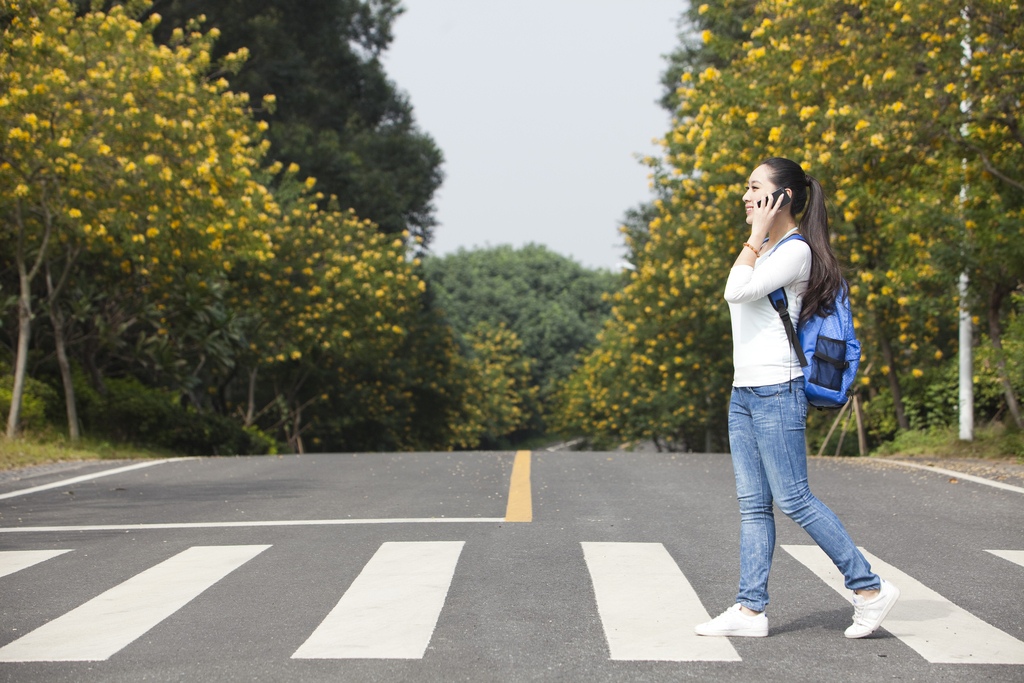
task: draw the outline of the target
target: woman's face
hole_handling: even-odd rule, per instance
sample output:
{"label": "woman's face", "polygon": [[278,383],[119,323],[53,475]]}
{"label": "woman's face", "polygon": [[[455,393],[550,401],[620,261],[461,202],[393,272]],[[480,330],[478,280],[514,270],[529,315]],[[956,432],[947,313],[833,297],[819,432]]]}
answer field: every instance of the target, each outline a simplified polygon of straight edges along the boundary
{"label": "woman's face", "polygon": [[769,196],[778,188],[773,184],[769,178],[770,168],[765,165],[761,165],[752,172],[748,180],[747,189],[742,198],[745,205],[746,223],[752,224],[752,213],[754,206],[757,201]]}

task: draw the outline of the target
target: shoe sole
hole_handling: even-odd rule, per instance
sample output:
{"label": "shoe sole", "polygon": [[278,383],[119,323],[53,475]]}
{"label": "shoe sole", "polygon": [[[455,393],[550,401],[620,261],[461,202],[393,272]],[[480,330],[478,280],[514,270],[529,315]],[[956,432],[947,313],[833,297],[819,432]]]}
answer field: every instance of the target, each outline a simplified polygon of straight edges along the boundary
{"label": "shoe sole", "polygon": [[725,632],[702,632],[695,629],[695,632],[700,636],[713,637],[767,637],[769,632],[765,631],[752,629],[744,629]]}
{"label": "shoe sole", "polygon": [[872,634],[880,628],[882,623],[898,600],[901,594],[899,589],[895,586],[892,587],[895,594],[888,604],[883,610],[881,615],[874,627],[869,631],[862,634],[850,635],[844,634],[847,639],[857,639],[866,637]]}

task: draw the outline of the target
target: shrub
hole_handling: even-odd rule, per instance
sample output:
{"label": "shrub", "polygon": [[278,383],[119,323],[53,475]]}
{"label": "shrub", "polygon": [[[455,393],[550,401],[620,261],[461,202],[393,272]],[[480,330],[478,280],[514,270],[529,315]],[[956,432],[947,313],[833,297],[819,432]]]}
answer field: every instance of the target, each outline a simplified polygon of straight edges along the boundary
{"label": "shrub", "polygon": [[163,447],[185,455],[265,454],[276,451],[276,441],[253,427],[244,428],[232,419],[210,412],[200,412],[190,406],[183,406],[176,393],[162,389],[147,387],[133,377],[106,380],[106,395],[98,393],[79,374],[76,378],[76,392],[80,399],[80,414],[88,432],[127,442]]}
{"label": "shrub", "polygon": [[[46,427],[49,421],[61,413],[63,408],[63,402],[61,396],[52,387],[42,382],[26,376],[23,393],[20,420],[21,428],[34,431],[40,430]],[[11,374],[0,377],[0,411],[6,424],[6,418],[9,414],[12,397],[14,378]]]}

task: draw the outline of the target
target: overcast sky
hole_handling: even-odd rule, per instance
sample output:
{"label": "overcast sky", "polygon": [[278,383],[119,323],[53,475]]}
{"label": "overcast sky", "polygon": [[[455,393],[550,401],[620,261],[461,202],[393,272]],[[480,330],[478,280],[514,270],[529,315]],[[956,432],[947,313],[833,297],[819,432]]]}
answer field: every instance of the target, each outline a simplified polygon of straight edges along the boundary
{"label": "overcast sky", "polygon": [[410,96],[419,126],[433,137],[445,156],[445,182],[435,197],[438,221],[431,250],[439,256],[466,247],[537,242],[591,267],[617,267],[624,249],[617,228],[625,211],[650,197],[646,168],[634,156],[658,151],[651,139],[666,134],[670,116],[655,103],[661,96],[660,77],[665,68],[664,56],[677,44],[677,20],[687,5],[679,0],[404,0],[406,11],[396,22],[395,39],[384,59],[388,75]]}

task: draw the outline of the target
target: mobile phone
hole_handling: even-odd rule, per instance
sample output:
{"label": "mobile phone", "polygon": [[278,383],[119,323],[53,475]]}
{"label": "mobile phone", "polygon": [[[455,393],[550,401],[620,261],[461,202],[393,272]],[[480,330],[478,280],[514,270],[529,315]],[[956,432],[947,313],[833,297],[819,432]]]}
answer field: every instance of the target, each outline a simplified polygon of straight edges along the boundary
{"label": "mobile phone", "polygon": [[[785,206],[791,202],[791,197],[786,192],[786,188],[780,188],[771,194],[771,205],[775,203],[780,195],[783,197],[782,201],[779,207]],[[758,200],[756,203],[759,208],[761,207],[761,200]]]}

